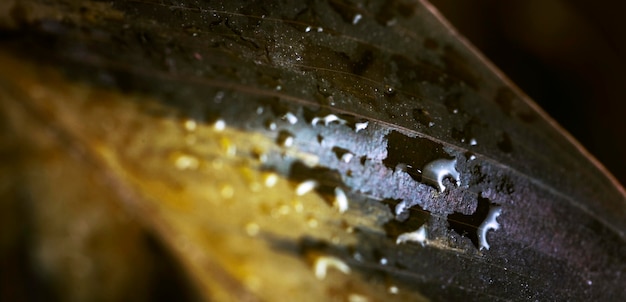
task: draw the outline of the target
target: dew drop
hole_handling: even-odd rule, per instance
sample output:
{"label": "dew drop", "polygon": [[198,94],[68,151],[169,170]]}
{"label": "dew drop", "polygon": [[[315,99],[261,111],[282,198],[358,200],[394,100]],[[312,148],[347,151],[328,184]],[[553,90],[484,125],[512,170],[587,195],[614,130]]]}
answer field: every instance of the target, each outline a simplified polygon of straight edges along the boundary
{"label": "dew drop", "polygon": [[388,259],[384,257],[382,257],[379,261],[380,264],[383,265],[387,265],[388,263]]}
{"label": "dew drop", "polygon": [[496,219],[501,213],[501,207],[491,207],[487,216],[483,223],[479,227],[477,231],[478,232],[479,248],[480,250],[485,249],[489,250],[490,246],[487,240],[487,232],[490,230],[498,230],[500,226]]}
{"label": "dew drop", "polygon": [[587,285],[591,286],[593,283],[591,280],[588,280],[586,281]]}
{"label": "dew drop", "polygon": [[388,288],[388,292],[391,294],[398,294],[399,292],[399,290],[397,286],[393,285]]}
{"label": "dew drop", "polygon": [[337,270],[345,274],[349,274],[351,271],[348,265],[339,259],[335,257],[331,256],[320,256],[315,259],[314,266],[314,273],[317,279],[322,280],[326,277],[328,269],[332,268]]}
{"label": "dew drop", "polygon": [[357,132],[357,133],[362,130],[365,130],[368,126],[369,122],[367,121],[363,122],[359,122],[355,123],[355,132]]}
{"label": "dew drop", "polygon": [[264,177],[264,183],[266,187],[270,188],[274,186],[275,186],[278,181],[278,177],[276,174],[272,173],[268,174]]}
{"label": "dew drop", "polygon": [[275,142],[281,146],[287,147],[291,147],[293,144],[294,140],[293,135],[289,132],[285,130],[281,130],[278,135]]}
{"label": "dew drop", "polygon": [[335,195],[335,198],[334,205],[338,210],[340,213],[344,213],[349,207],[348,201],[347,197],[345,193],[340,187],[336,187],[334,191]]}
{"label": "dew drop", "polygon": [[258,106],[260,107],[257,107],[256,112],[257,115],[260,115],[264,113],[264,108],[262,106]]}
{"label": "dew drop", "polygon": [[190,155],[182,154],[177,154],[174,158],[174,163],[176,167],[180,170],[194,170],[198,168],[199,164],[199,160],[195,157]]}
{"label": "dew drop", "polygon": [[459,186],[460,184],[460,175],[455,166],[457,161],[454,159],[449,160],[447,159],[439,159],[431,162],[425,165],[423,171],[423,180],[437,186],[440,190],[440,192],[445,192],[445,187],[443,183],[444,178],[448,176],[452,177],[456,181],[456,185]]}
{"label": "dew drop", "polygon": [[355,156],[351,153],[346,153],[341,156],[341,160],[346,163],[349,163],[352,159]]}
{"label": "dew drop", "polygon": [[428,240],[427,237],[426,227],[427,226],[423,225],[417,230],[412,232],[404,233],[399,236],[396,241],[396,244],[400,244],[408,242],[416,242],[422,245],[424,247]]}
{"label": "dew drop", "polygon": [[355,25],[362,19],[362,15],[361,14],[358,14],[354,15],[354,16],[352,20],[352,24]]}
{"label": "dew drop", "polygon": [[318,117],[313,118],[311,122],[312,125],[315,126],[321,122],[323,122],[325,126],[327,126],[333,122],[341,124],[346,124],[346,121],[333,114],[330,114],[322,118]]}
{"label": "dew drop", "polygon": [[225,121],[221,119],[218,119],[214,124],[214,129],[217,131],[223,131],[225,129],[226,125]]}
{"label": "dew drop", "polygon": [[395,94],[395,88],[389,85],[385,85],[385,91],[384,89],[385,94],[390,95],[390,96]]}
{"label": "dew drop", "polygon": [[283,119],[288,121],[288,123],[293,125],[297,123],[298,119],[295,115],[290,112],[287,112],[283,117]]}
{"label": "dew drop", "polygon": [[472,161],[476,159],[476,156],[474,155],[470,155],[469,160]]}
{"label": "dew drop", "polygon": [[323,32],[323,28],[322,27],[318,27],[317,30],[317,32]]}
{"label": "dew drop", "polygon": [[304,31],[308,33],[309,32],[310,32],[312,28],[310,27],[312,26],[307,26]]}
{"label": "dew drop", "polygon": [[308,180],[299,184],[296,189],[296,195],[301,196],[313,190],[317,186],[317,182],[313,180]]}
{"label": "dew drop", "polygon": [[473,146],[477,145],[477,140],[475,138],[471,138],[469,143],[472,147]]}

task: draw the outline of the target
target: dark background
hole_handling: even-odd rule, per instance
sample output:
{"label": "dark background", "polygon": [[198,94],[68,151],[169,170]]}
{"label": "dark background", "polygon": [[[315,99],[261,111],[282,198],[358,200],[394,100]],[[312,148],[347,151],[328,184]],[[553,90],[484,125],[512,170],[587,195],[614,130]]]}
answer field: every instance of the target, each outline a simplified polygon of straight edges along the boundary
{"label": "dark background", "polygon": [[622,184],[626,184],[626,115],[626,1],[538,0],[477,0],[469,1],[447,0],[430,0],[447,19],[521,88],[576,138],[614,174]]}

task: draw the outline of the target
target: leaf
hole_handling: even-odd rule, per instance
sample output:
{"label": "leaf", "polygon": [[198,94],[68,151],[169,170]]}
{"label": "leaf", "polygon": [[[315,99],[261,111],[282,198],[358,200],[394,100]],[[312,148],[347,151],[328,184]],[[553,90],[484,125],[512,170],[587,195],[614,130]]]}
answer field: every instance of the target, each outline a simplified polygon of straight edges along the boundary
{"label": "leaf", "polygon": [[[427,2],[379,1],[360,3],[341,1],[295,3],[230,1],[226,3],[148,1],[78,2],[31,1],[15,1],[5,17],[0,64],[6,72],[1,73],[3,152],[13,158],[2,163],[3,205],[27,220],[4,220],[3,261],[7,263],[23,250],[30,254],[2,275],[20,273],[46,291],[39,295],[66,300],[154,299],[168,297],[215,300],[449,300],[470,297],[477,300],[527,300],[602,299],[626,296],[624,288],[626,211],[624,190],[588,153],[457,34]],[[13,295],[35,299],[34,294],[13,289]]]}

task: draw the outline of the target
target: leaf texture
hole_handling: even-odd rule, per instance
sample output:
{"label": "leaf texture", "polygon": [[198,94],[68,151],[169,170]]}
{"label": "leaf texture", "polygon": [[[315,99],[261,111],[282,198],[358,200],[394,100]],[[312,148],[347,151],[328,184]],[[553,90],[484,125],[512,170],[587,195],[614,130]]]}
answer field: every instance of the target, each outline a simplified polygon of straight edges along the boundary
{"label": "leaf texture", "polygon": [[[7,251],[23,245],[34,254],[26,260],[44,273],[34,279],[59,280],[50,294],[62,300],[152,299],[149,292],[159,282],[149,272],[160,269],[187,276],[180,284],[194,284],[188,299],[253,301],[388,300],[523,300],[618,299],[625,296],[626,238],[626,194],[620,185],[588,153],[457,34],[428,3],[407,1],[304,1],[295,3],[276,1],[58,1],[31,1],[14,1],[3,20],[0,85],[3,122],[3,188],[7,206],[33,221],[23,223],[5,220],[15,231],[5,232]],[[27,244],[15,239],[21,228],[34,229]],[[165,258],[173,264],[162,269],[154,263]],[[160,248],[144,243],[146,236],[155,240]]]}

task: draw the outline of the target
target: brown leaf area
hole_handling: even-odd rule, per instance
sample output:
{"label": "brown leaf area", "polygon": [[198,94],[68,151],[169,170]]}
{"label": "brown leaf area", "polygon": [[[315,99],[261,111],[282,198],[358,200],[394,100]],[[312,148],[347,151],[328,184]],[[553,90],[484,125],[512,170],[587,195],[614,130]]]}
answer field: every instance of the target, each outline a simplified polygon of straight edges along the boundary
{"label": "brown leaf area", "polygon": [[120,1],[99,1],[8,1],[0,28],[7,35],[0,40],[0,153],[0,257],[0,300],[117,301],[121,300],[310,301],[377,301],[563,299],[600,299],[624,296],[625,192],[584,150],[438,19],[426,2],[374,1],[365,5],[343,1],[283,3]]}

